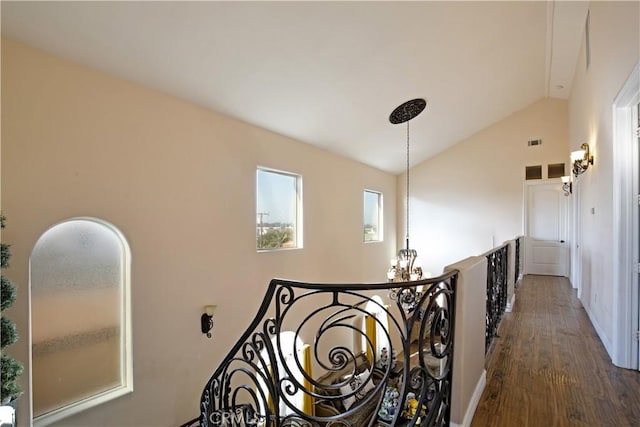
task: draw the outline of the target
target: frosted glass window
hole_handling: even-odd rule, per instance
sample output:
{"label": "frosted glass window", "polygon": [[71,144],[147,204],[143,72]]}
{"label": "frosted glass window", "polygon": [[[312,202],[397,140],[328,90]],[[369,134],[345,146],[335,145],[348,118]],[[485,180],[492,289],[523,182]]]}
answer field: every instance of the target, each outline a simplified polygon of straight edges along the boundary
{"label": "frosted glass window", "polygon": [[32,322],[32,353],[33,413],[37,420],[46,420],[45,424],[131,391],[131,382],[129,306],[129,249],[124,237],[113,227],[101,221],[83,218],[66,221],[47,230],[36,243],[30,259]]}
{"label": "frosted glass window", "polygon": [[366,190],[364,190],[364,242],[378,241],[382,241],[382,227],[383,223],[382,218],[382,193]]}

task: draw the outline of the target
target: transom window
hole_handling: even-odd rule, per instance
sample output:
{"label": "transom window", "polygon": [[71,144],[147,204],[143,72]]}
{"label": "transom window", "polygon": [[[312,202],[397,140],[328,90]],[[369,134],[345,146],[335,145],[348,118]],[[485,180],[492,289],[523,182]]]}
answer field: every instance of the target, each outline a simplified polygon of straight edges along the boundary
{"label": "transom window", "polygon": [[258,251],[297,248],[302,248],[302,177],[296,174],[259,167],[257,171],[256,232],[256,247]]}
{"label": "transom window", "polygon": [[365,190],[364,193],[364,242],[374,242],[383,240],[382,225],[383,227],[382,208],[382,195],[381,193],[369,190]]}

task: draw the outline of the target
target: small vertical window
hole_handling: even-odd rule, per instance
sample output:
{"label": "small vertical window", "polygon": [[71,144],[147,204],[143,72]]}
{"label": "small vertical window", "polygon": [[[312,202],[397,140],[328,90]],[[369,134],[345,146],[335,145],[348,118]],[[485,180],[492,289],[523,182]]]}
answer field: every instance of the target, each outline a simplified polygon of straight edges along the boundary
{"label": "small vertical window", "polygon": [[383,222],[382,217],[382,194],[374,191],[364,190],[364,241],[369,242],[382,241],[383,232],[382,231]]}
{"label": "small vertical window", "polygon": [[302,176],[294,174],[262,168],[257,168],[256,233],[256,248],[260,251],[302,247],[301,217],[302,203]]}

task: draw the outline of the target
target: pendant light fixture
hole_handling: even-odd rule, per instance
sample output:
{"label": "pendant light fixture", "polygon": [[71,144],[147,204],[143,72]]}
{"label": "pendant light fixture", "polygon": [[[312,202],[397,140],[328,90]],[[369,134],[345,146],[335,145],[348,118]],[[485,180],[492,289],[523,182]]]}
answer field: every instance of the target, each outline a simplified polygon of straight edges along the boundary
{"label": "pendant light fixture", "polygon": [[391,260],[391,266],[387,273],[387,277],[390,282],[402,282],[418,280],[422,278],[422,267],[416,264],[417,252],[415,249],[411,249],[409,232],[410,228],[410,129],[409,125],[410,121],[421,113],[425,108],[427,103],[425,99],[417,98],[406,102],[394,109],[388,120],[393,124],[399,124],[406,123],[407,127],[406,136],[406,224],[405,247],[399,250],[396,258]]}

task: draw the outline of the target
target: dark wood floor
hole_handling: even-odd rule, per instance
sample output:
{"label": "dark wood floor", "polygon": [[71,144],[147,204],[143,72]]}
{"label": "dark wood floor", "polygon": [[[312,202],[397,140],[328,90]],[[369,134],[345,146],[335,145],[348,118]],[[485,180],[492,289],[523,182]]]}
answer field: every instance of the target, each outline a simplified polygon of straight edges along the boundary
{"label": "dark wood floor", "polygon": [[615,368],[567,279],[547,276],[526,276],[519,289],[513,312],[504,314],[499,331],[500,338],[496,338],[487,360],[487,384],[473,419],[472,427],[569,426],[640,426],[640,372]]}

